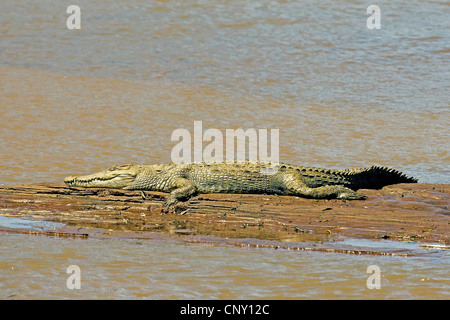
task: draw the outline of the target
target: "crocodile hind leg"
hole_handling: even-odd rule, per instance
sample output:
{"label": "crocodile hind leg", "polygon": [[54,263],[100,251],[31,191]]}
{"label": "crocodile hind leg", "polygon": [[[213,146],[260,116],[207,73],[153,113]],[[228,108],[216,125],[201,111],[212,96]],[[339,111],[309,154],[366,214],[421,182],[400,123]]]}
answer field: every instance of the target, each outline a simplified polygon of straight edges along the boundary
{"label": "crocodile hind leg", "polygon": [[314,188],[304,187],[299,190],[300,191],[299,195],[311,198],[318,199],[322,199],[333,198],[347,200],[361,200],[366,199],[365,195],[358,193],[350,189],[340,185],[332,185],[330,186],[326,186],[318,187]]}
{"label": "crocodile hind leg", "polygon": [[348,200],[361,200],[366,199],[366,196],[341,185],[327,185],[319,187],[312,188],[307,186],[302,180],[300,176],[296,175],[289,175],[283,178],[285,183],[290,194],[303,197],[318,199],[328,199],[332,198]]}

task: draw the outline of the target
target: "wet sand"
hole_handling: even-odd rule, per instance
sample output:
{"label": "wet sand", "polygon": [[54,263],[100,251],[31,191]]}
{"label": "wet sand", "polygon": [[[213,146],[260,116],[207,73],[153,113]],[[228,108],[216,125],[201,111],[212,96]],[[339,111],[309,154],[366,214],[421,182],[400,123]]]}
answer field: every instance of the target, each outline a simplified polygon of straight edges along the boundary
{"label": "wet sand", "polygon": [[[93,188],[68,188],[62,184],[50,184],[42,183],[0,187],[0,212],[4,217],[37,219],[35,228],[18,228],[0,227],[0,232],[22,233],[51,236],[83,238],[130,238],[178,241],[216,245],[227,245],[277,248],[361,254],[414,255],[411,251],[400,249],[349,248],[340,242],[344,239],[377,239],[423,243],[437,243],[446,247],[450,242],[450,213],[448,208],[450,196],[450,184],[401,184],[388,186],[380,190],[361,190],[369,197],[364,201],[318,200],[286,196],[235,194],[203,194],[170,208],[161,207],[168,194],[159,192],[148,192]],[[59,222],[65,226],[42,230],[38,229],[40,220]]]}

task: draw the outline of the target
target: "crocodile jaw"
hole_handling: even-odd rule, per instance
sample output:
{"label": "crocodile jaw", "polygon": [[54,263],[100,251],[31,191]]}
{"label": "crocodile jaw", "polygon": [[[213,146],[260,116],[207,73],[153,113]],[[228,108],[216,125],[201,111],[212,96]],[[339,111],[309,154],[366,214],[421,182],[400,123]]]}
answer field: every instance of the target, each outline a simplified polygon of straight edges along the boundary
{"label": "crocodile jaw", "polygon": [[70,187],[107,188],[114,188],[119,189],[124,188],[130,185],[136,178],[138,171],[133,165],[124,165],[112,167],[104,171],[88,175],[82,176],[69,176],[64,179],[64,182]]}

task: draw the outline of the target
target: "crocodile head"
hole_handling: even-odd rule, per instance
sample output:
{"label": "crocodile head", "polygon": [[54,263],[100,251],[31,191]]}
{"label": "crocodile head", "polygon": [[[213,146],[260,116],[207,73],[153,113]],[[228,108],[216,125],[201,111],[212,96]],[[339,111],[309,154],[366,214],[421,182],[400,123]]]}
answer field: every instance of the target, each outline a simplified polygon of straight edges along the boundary
{"label": "crocodile head", "polygon": [[134,182],[137,176],[142,170],[142,166],[140,165],[125,164],[111,167],[107,170],[92,174],[83,176],[69,176],[64,179],[64,181],[68,186],[73,187],[81,187],[104,188],[118,188],[116,189],[124,188],[128,186],[133,182]]}

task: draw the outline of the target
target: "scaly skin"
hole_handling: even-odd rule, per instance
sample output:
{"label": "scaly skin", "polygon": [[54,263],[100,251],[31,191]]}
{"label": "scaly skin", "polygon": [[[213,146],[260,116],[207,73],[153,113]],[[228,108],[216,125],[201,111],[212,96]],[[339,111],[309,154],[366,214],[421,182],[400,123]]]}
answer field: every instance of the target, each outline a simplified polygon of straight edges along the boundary
{"label": "scaly skin", "polygon": [[362,188],[379,189],[389,184],[404,183],[416,183],[416,179],[408,177],[395,170],[382,167],[374,167],[358,169],[332,170],[285,164],[279,164],[274,167],[276,174],[263,174],[262,171],[266,168],[270,168],[271,164],[253,163],[246,162],[230,164],[216,163],[202,163],[155,165],[147,165],[131,164],[116,166],[100,172],[84,176],[68,176],[64,181],[69,187],[120,188],[131,190],[142,190],[170,192],[166,205],[172,205],[179,201],[185,201],[198,193],[260,193],[298,196],[318,199],[333,198],[351,200],[366,199],[364,195],[355,191]]}

